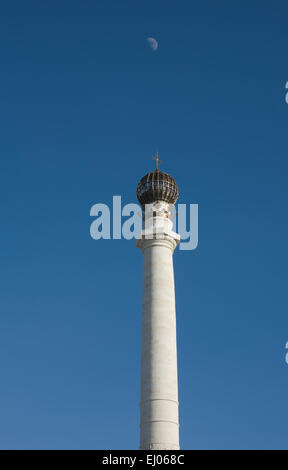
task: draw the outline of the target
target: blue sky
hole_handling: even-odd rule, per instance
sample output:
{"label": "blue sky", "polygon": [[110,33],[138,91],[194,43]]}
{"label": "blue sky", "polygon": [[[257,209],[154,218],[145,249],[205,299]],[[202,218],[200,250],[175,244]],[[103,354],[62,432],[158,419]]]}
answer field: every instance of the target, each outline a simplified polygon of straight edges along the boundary
{"label": "blue sky", "polygon": [[[111,205],[113,195],[121,195],[123,203],[136,202],[136,187],[140,177],[155,167],[151,157],[158,149],[164,170],[172,174],[180,187],[179,203],[199,203],[199,245],[195,251],[176,251],[174,257],[176,291],[181,447],[185,449],[287,449],[288,366],[285,362],[285,344],[288,339],[287,295],[287,141],[288,107],[285,101],[285,84],[288,80],[287,2],[169,1],[13,1],[0,4],[0,153],[1,177],[0,422],[0,449],[138,449],[139,440],[140,352],[142,255],[134,240],[93,240],[90,236],[90,206],[99,202]],[[154,53],[145,40],[149,35],[157,39],[160,47]]]}

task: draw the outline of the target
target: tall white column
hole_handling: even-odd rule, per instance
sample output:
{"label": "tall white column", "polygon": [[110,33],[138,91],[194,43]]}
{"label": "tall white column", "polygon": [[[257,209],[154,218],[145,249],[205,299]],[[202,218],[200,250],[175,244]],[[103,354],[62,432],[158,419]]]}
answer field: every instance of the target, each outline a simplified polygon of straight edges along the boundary
{"label": "tall white column", "polygon": [[[173,252],[179,241],[179,235],[172,231],[172,223],[169,219],[160,217],[151,217],[150,222],[150,228],[146,226],[137,242],[137,246],[142,249],[144,259],[143,274],[142,338],[141,376],[140,429],[140,449],[152,449],[175,450],[179,449],[178,389],[177,365],[176,325],[173,256]],[[156,223],[162,225],[162,233],[157,230],[157,236],[151,232]]]}

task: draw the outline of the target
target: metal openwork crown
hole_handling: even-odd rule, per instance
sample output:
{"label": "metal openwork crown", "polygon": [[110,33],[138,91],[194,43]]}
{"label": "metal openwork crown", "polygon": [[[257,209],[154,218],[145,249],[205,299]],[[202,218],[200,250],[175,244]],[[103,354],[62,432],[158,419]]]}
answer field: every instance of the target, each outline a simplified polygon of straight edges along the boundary
{"label": "metal openwork crown", "polygon": [[147,174],[142,178],[138,184],[136,194],[139,201],[142,207],[146,204],[149,204],[159,200],[164,201],[171,204],[175,204],[177,200],[179,193],[178,187],[173,177],[166,173],[159,171],[158,164],[160,161],[158,157],[158,151],[156,157],[152,157],[156,160],[156,170]]}

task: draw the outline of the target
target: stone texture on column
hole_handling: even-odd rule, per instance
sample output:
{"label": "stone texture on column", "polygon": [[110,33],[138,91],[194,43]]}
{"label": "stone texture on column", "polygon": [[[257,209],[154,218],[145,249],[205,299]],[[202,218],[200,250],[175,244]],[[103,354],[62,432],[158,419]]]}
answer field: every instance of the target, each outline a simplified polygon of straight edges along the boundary
{"label": "stone texture on column", "polygon": [[179,450],[178,388],[177,366],[176,323],[174,282],[173,261],[173,252],[179,241],[180,237],[167,226],[166,228],[161,237],[146,239],[147,230],[142,232],[141,237],[137,242],[137,246],[142,249],[144,261],[143,270],[142,338],[141,374],[140,433],[140,449],[162,450]]}

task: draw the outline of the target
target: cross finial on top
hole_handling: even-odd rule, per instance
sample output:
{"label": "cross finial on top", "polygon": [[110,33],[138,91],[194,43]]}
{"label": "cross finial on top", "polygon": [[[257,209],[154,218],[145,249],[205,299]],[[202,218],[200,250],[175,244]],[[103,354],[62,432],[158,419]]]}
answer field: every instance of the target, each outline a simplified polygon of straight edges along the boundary
{"label": "cross finial on top", "polygon": [[159,155],[157,151],[155,156],[152,156],[152,158],[156,160],[156,171],[159,171],[159,163],[162,163],[161,159],[160,161],[158,154]]}

